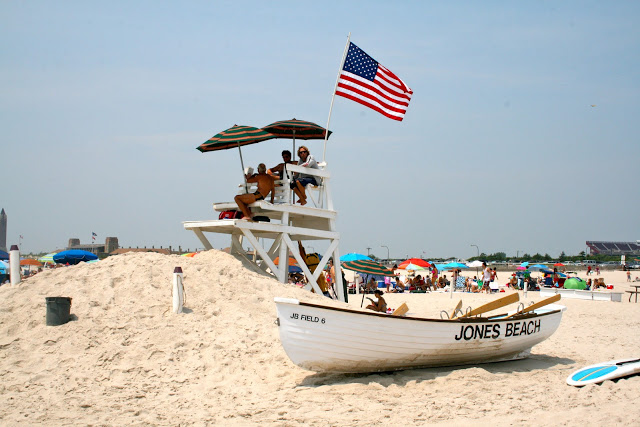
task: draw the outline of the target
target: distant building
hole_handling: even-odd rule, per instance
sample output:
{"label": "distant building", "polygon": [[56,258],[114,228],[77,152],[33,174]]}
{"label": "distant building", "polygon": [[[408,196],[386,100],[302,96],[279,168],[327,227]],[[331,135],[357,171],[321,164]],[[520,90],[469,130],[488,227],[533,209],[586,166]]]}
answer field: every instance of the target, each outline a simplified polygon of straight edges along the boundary
{"label": "distant building", "polygon": [[586,244],[590,250],[590,254],[617,255],[640,255],[640,241],[632,242],[596,241],[587,241]]}
{"label": "distant building", "polygon": [[0,213],[0,250],[7,252],[6,240],[7,234],[7,216],[3,207]]}
{"label": "distant building", "polygon": [[115,255],[122,254],[130,252],[152,252],[167,255],[171,254],[171,253],[170,249],[166,248],[167,249],[159,248],[160,249],[152,248],[118,248],[108,254],[111,255]]}
{"label": "distant building", "polygon": [[102,254],[109,254],[113,251],[118,249],[118,237],[107,237],[104,244],[81,244],[80,239],[76,238],[69,238],[68,245],[67,249],[71,249],[84,250],[95,254],[100,256]]}

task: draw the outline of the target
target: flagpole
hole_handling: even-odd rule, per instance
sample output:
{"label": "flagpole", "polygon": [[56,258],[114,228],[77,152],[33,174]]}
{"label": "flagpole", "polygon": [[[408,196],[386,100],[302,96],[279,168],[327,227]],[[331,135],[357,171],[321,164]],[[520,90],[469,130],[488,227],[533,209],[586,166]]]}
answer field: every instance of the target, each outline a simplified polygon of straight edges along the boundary
{"label": "flagpole", "polygon": [[326,146],[328,138],[329,132],[329,127],[335,95],[337,87],[341,72],[343,68],[350,42],[350,32],[349,32],[343,55],[339,69],[338,74],[334,88],[331,101],[330,108],[326,129],[324,142],[323,153],[323,163],[326,158]]}

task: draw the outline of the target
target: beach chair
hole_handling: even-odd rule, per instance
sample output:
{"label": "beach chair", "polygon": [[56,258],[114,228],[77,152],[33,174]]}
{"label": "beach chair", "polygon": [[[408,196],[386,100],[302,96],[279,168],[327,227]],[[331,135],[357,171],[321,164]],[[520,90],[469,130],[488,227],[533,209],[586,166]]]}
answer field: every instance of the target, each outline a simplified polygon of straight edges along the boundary
{"label": "beach chair", "polygon": [[392,316],[404,316],[408,311],[408,307],[406,303],[402,303],[398,308],[393,311]]}

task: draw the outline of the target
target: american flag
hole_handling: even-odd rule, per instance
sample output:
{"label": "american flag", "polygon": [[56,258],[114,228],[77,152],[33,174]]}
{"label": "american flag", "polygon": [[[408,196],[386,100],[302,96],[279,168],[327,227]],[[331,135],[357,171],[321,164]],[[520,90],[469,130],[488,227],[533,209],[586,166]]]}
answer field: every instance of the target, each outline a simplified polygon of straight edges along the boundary
{"label": "american flag", "polygon": [[95,240],[95,239],[97,236],[98,235],[94,232],[92,232],[92,240],[96,241]]}
{"label": "american flag", "polygon": [[394,120],[402,121],[408,107],[413,91],[399,78],[389,70],[376,61],[354,44],[350,43],[347,55],[337,85],[336,94],[345,97],[368,107]]}

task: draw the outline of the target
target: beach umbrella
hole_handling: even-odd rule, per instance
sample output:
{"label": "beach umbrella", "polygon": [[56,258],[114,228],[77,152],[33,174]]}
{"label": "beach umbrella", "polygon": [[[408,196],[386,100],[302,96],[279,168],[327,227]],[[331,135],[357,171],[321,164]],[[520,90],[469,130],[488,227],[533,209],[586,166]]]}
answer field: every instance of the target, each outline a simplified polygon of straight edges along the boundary
{"label": "beach umbrella", "polygon": [[529,262],[524,262],[519,266],[526,267],[529,265]]}
{"label": "beach umbrella", "polygon": [[541,264],[536,264],[528,268],[533,271],[540,270],[545,270],[549,268],[545,265]]}
{"label": "beach umbrella", "polygon": [[302,271],[301,267],[300,267],[296,265],[290,265],[288,268],[289,273],[301,273]]}
{"label": "beach umbrella", "polygon": [[240,146],[248,145],[275,138],[275,136],[268,132],[254,127],[239,125],[234,126],[214,136],[196,148],[200,151],[205,152],[223,150],[237,147],[239,151],[242,171],[245,178],[245,189],[246,187],[246,178],[244,174],[244,163]]}
{"label": "beach umbrella", "polygon": [[411,264],[406,264],[402,267],[398,267],[399,269],[403,269],[409,271],[425,270],[426,268],[415,264],[409,263]]}
{"label": "beach umbrella", "polygon": [[341,266],[346,269],[358,272],[372,275],[383,276],[395,276],[394,272],[388,268],[374,261],[370,260],[357,260],[353,261],[341,262]]}
{"label": "beach umbrella", "polygon": [[407,266],[411,264],[424,268],[428,268],[432,266],[430,263],[422,259],[416,258],[411,258],[402,262],[398,267],[400,269],[406,269],[406,265]]}
{"label": "beach umbrella", "polygon": [[9,254],[7,252],[0,250],[0,260],[9,260]]}
{"label": "beach umbrella", "polygon": [[10,268],[9,264],[4,261],[0,260],[0,271],[4,272],[2,273],[4,274]]}
{"label": "beach umbrella", "polygon": [[466,264],[467,267],[472,268],[477,268],[482,267],[482,261],[476,260],[475,260],[471,262]]}
{"label": "beach umbrella", "polygon": [[447,264],[446,263],[447,268],[456,269],[465,269],[469,267],[465,264],[457,262],[452,262]]}
{"label": "beach umbrella", "polygon": [[372,260],[373,259],[365,255],[357,253],[349,253],[340,257],[340,261],[341,263],[360,260]]}
{"label": "beach umbrella", "polygon": [[75,250],[69,250],[63,251],[54,255],[53,258],[54,261],[59,264],[69,264],[74,265],[84,261],[88,261],[98,259],[97,255],[87,251],[74,249]]}
{"label": "beach umbrella", "polygon": [[33,266],[38,266],[38,267],[43,265],[40,261],[33,259],[24,259],[20,260],[20,265],[23,266],[28,266],[26,265]]}
{"label": "beach umbrella", "polygon": [[181,256],[188,257],[193,257],[198,253],[196,252],[191,252],[187,253],[181,254]]}
{"label": "beach umbrella", "polygon": [[566,265],[560,262],[556,263],[555,262],[554,267],[556,267],[564,266]]}
{"label": "beach umbrella", "polygon": [[54,263],[53,256],[56,255],[56,252],[52,252],[45,255],[40,258],[39,259],[40,262],[45,263]]}
{"label": "beach umbrella", "polygon": [[[289,266],[293,266],[297,265],[297,261],[293,257],[289,257],[288,260],[288,264]],[[275,266],[276,265],[279,265],[279,257],[277,257],[274,261]]]}
{"label": "beach umbrella", "polygon": [[[277,138],[289,138],[293,140],[293,149],[292,153],[296,153],[295,144],[295,140],[298,139],[308,140],[313,139],[325,139],[328,130],[312,122],[294,119],[275,122],[263,127],[262,129],[272,134]],[[331,135],[332,131],[328,131],[327,139]]]}

